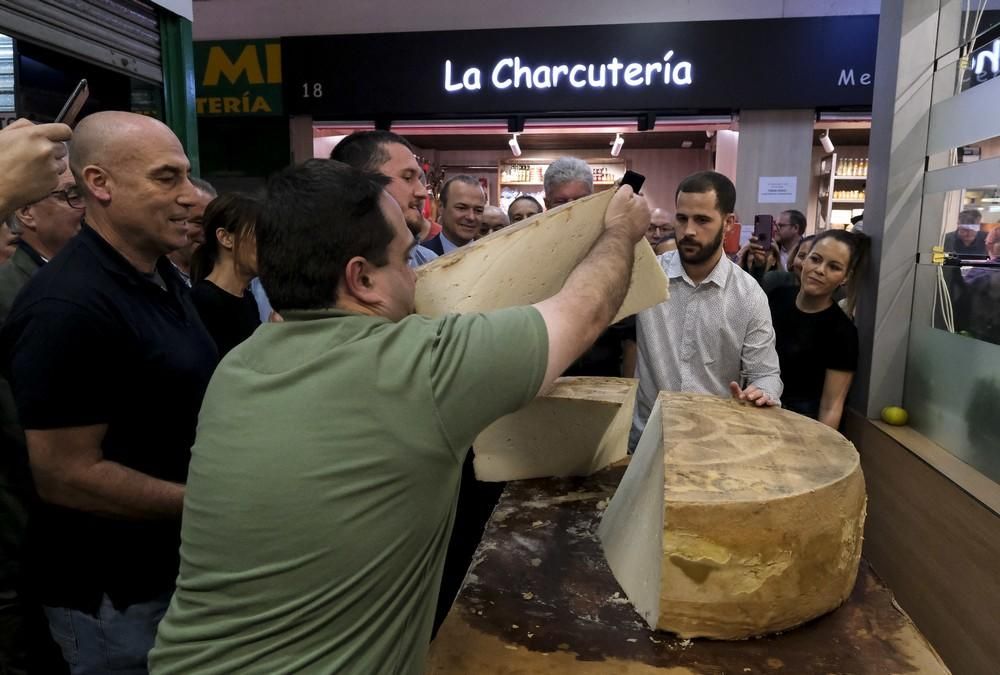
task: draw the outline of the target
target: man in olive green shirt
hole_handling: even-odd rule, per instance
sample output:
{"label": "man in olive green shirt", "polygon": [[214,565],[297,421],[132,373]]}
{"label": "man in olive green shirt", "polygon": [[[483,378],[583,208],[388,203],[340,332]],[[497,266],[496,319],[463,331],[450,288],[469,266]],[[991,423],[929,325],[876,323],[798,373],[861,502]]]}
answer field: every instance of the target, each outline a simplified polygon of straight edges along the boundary
{"label": "man in olive green shirt", "polygon": [[327,160],[313,160],[272,177],[257,230],[260,277],[283,322],[264,325],[222,361],[205,395],[188,478],[177,589],[149,657],[152,673],[422,673],[464,456],[474,437],[492,421],[525,405],[592,342],[617,311],[628,287],[634,243],[644,234],[649,212],[643,200],[623,187],[609,206],[604,234],[557,295],[534,306],[434,319],[412,315],[415,277],[407,262],[413,242],[398,205],[383,189],[388,179]]}

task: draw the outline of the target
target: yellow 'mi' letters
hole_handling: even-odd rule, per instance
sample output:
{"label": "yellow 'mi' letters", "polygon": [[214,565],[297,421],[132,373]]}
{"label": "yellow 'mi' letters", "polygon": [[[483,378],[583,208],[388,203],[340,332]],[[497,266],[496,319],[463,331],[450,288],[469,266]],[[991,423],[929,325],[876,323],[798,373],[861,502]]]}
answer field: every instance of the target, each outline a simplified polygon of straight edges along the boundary
{"label": "yellow 'mi' letters", "polygon": [[241,75],[245,74],[249,85],[278,84],[282,83],[281,72],[281,55],[279,43],[264,44],[264,68],[262,68],[257,45],[249,44],[244,47],[235,61],[231,60],[221,45],[217,45],[210,48],[207,60],[202,86],[218,86],[221,76],[225,76],[231,84],[236,84]]}

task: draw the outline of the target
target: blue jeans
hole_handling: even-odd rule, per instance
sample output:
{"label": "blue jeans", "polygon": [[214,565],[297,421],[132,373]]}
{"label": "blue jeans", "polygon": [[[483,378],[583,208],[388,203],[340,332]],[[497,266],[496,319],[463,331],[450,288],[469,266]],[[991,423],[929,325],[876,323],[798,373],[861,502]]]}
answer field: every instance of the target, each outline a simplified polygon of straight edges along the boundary
{"label": "blue jeans", "polygon": [[96,616],[78,610],[56,607],[44,607],[53,638],[60,648],[72,675],[99,675],[107,673],[119,673],[127,675],[144,675],[148,674],[147,655],[153,646],[158,624],[163,617],[169,604],[170,593],[154,600],[131,605],[121,610],[115,609],[107,595],[104,596]]}

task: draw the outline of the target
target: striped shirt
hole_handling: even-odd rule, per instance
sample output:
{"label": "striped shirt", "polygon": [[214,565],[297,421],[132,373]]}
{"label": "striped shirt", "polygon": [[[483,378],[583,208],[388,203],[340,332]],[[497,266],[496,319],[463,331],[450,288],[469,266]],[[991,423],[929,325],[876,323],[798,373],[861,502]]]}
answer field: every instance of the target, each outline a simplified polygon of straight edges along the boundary
{"label": "striped shirt", "polygon": [[754,279],[724,256],[708,276],[699,284],[694,283],[684,271],[679,254],[670,250],[657,258],[669,279],[670,296],[667,301],[640,312],[637,317],[638,358],[637,371],[639,386],[631,437],[632,447],[637,442],[659,391],[673,391],[730,396],[729,383],[735,381],[744,387],[754,384],[777,402],[783,389],[767,297]]}

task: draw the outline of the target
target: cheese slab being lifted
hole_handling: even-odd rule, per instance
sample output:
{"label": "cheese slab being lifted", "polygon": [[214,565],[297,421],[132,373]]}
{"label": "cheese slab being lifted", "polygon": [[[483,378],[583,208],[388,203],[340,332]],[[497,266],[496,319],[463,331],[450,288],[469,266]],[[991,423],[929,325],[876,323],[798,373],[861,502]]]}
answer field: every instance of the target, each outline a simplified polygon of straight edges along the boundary
{"label": "cheese slab being lifted", "polygon": [[587,476],[627,456],[628,437],[631,424],[638,381],[630,378],[592,377],[565,377],[557,380],[553,389],[514,413],[502,417],[479,434],[474,443],[474,466],[477,478],[483,481],[504,481],[546,477]]}
{"label": "cheese slab being lifted", "polygon": [[[606,190],[558,207],[500,230],[438,258],[417,269],[415,312],[429,316],[484,311],[539,302],[557,293],[575,267],[586,255],[604,230],[604,215],[615,190]],[[667,299],[667,280],[648,242],[644,238],[636,244],[632,278],[628,293],[614,322]]]}
{"label": "cheese slab being lifted", "polygon": [[789,629],[835,609],[847,598],[854,584],[860,559],[866,502],[865,489],[858,454],[853,445],[834,430],[813,420],[776,408],[761,409],[712,396],[662,392],[624,477],[604,516],[598,532],[611,569],[634,606],[651,626],[687,637],[738,639]]}

